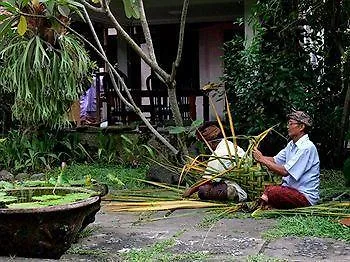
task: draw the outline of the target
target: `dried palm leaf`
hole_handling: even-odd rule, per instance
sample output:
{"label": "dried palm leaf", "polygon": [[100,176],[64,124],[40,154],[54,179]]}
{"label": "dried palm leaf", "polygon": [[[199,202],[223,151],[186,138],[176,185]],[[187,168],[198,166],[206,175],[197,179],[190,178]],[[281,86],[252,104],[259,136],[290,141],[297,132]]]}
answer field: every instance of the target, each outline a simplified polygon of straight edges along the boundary
{"label": "dried palm leaf", "polygon": [[179,189],[178,187],[172,187],[172,186],[161,183],[150,181],[145,180],[141,179],[136,179],[136,180],[146,183],[157,186],[163,188],[176,192],[181,193],[183,193],[183,189]]}
{"label": "dried palm leaf", "polygon": [[129,202],[119,203],[112,203],[103,205],[103,210],[110,212],[134,212],[155,211],[167,210],[186,209],[204,208],[217,207],[222,207],[228,205],[217,203],[186,200],[182,200],[180,201],[162,201],[142,203]]}
{"label": "dried palm leaf", "polygon": [[324,205],[318,205],[307,207],[299,208],[284,210],[279,210],[275,209],[267,210],[258,209],[252,213],[252,217],[259,218],[265,217],[269,218],[282,216],[299,215],[305,215],[318,216],[329,217],[346,218],[350,218],[350,202],[341,202],[343,203],[335,202],[331,202]]}

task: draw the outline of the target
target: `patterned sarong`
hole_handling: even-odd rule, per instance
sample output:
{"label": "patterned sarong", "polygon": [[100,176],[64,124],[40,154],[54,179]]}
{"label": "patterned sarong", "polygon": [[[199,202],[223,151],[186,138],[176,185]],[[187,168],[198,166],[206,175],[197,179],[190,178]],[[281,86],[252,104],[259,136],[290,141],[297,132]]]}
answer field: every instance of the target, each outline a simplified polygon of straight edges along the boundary
{"label": "patterned sarong", "polygon": [[264,194],[268,197],[268,201],[267,204],[273,208],[282,209],[288,209],[300,207],[310,206],[310,204],[304,195],[296,189],[285,186],[267,186],[264,191]]}

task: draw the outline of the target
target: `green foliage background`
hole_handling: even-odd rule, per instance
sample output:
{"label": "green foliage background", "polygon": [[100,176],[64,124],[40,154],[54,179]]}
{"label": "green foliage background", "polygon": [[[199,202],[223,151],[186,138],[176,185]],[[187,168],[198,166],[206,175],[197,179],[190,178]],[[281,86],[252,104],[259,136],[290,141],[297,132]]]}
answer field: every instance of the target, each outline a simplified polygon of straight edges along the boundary
{"label": "green foliage background", "polygon": [[236,36],[225,45],[224,65],[224,82],[230,96],[232,113],[236,122],[238,133],[253,134],[279,123],[278,130],[285,134],[286,114],[293,108],[306,111],[315,119],[315,125],[310,135],[312,140],[317,144],[321,158],[322,164],[326,166],[338,164],[340,159],[337,153],[337,146],[341,138],[339,130],[346,91],[343,80],[349,77],[344,70],[344,65],[349,61],[342,59],[344,52],[350,45],[350,39],[348,22],[350,11],[349,1],[318,1],[314,0],[298,1],[284,1],[280,0],[270,1],[258,1],[251,13],[250,24],[256,33],[250,43],[246,43],[241,36]]}

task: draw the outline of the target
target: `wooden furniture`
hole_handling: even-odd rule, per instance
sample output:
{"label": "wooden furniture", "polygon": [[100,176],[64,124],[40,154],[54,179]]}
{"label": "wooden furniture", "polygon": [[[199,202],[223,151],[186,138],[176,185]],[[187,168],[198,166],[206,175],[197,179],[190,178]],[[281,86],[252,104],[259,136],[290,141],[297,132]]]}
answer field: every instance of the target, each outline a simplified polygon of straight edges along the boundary
{"label": "wooden furniture", "polygon": [[[168,122],[172,120],[172,114],[170,108],[167,89],[163,83],[151,76],[149,76],[146,81],[147,90],[135,89],[132,88],[129,90],[135,102],[150,121],[152,125],[164,126]],[[115,125],[120,124],[127,125],[137,121],[141,121],[137,114],[130,109],[126,107],[119,97],[112,84],[109,75],[105,73],[98,73],[99,75],[103,75],[103,83],[96,83],[97,103],[98,107],[101,108],[104,101],[107,105],[107,119],[109,125]],[[196,96],[203,96],[203,94],[196,90],[182,88],[177,90],[178,100],[183,120],[187,121],[196,120]],[[123,74],[121,74],[125,82],[128,83],[128,78]],[[100,109],[97,115],[100,118]]]}

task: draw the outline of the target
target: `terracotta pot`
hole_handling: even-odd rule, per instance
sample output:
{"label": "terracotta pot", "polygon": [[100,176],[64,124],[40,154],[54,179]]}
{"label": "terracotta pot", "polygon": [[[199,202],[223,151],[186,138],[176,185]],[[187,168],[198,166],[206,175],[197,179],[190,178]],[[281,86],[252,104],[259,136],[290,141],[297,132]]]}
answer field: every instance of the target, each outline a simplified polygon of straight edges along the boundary
{"label": "terracotta pot", "polygon": [[[23,208],[15,209],[0,209],[0,256],[16,256],[27,257],[50,258],[58,259],[70,247],[72,243],[77,237],[77,233],[95,220],[95,215],[100,208],[100,196],[95,196],[69,204],[38,208],[27,209]],[[34,195],[38,196],[52,193],[53,188],[26,188],[20,189],[7,190],[8,195],[21,196],[25,195],[28,198]],[[55,188],[56,195],[81,192],[93,192],[80,188]]]}

